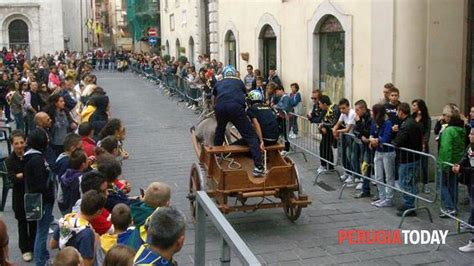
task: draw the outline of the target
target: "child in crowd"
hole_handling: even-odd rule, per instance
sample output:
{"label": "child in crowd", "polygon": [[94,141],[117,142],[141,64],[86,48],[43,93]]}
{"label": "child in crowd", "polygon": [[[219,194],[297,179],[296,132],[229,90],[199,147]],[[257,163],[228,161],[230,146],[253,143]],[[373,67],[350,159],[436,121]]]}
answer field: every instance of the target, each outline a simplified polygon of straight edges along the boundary
{"label": "child in crowd", "polygon": [[[291,109],[290,111],[294,113],[299,114],[301,113],[301,106],[302,100],[301,95],[299,92],[299,84],[297,83],[293,83],[289,86],[291,86],[291,92],[289,96],[291,105]],[[289,124],[290,130],[289,137],[291,138],[295,138],[298,134],[298,130],[297,117],[292,115],[291,117],[290,115],[290,126]]]}
{"label": "child in crowd", "polygon": [[147,238],[147,224],[152,214],[161,207],[169,207],[170,203],[170,197],[171,191],[169,186],[163,183],[157,182],[152,182],[144,193],[143,201],[134,203],[131,206],[132,216],[135,226],[133,232],[128,241],[127,245],[131,247],[136,251],[139,249],[142,244],[146,242]]}
{"label": "child in crowd", "polygon": [[126,134],[126,130],[121,121],[121,120],[115,118],[110,120],[109,120],[102,130],[99,135],[99,137],[102,141],[105,137],[113,136],[117,139],[118,143],[118,152],[117,156],[119,161],[121,161],[125,160],[129,158],[129,153],[124,150],[123,145],[123,141],[125,140]]}
{"label": "child in crowd", "polygon": [[[99,142],[99,147],[97,147],[95,152],[98,157],[103,157],[102,155],[115,158],[117,160],[119,160],[119,141],[113,136],[108,136],[103,139],[103,140]],[[131,190],[131,184],[126,180],[121,180],[117,179],[116,181],[115,179],[115,185],[121,190],[125,193],[129,193]],[[96,164],[92,166],[92,168],[97,169],[97,165]]]}
{"label": "child in crowd", "polygon": [[55,230],[53,238],[50,242],[50,248],[54,249],[58,248],[63,249],[67,246],[71,246],[77,249],[83,258],[85,266],[93,265],[94,261],[96,235],[90,223],[90,221],[100,215],[102,209],[105,203],[105,197],[102,193],[92,190],[83,194],[79,213],[71,213],[64,216],[59,222],[59,228]]}
{"label": "child in crowd", "polygon": [[81,255],[77,249],[71,246],[67,247],[65,247],[65,248],[58,252],[54,259],[53,266],[84,266],[84,263],[82,258]]}
{"label": "child in crowd", "polygon": [[94,131],[92,125],[88,122],[86,122],[79,125],[79,127],[78,132],[81,137],[82,143],[82,147],[87,156],[88,157],[95,156],[96,143],[93,138],[94,134]]}
{"label": "child in crowd", "polygon": [[[469,192],[471,207],[471,211],[469,219],[469,224],[474,227],[474,204],[473,200],[474,186],[474,182],[472,182],[472,178],[474,171],[474,127],[470,131],[469,137],[470,145],[465,154],[463,158],[459,164],[455,164],[452,168],[452,170],[455,174],[459,174],[463,175],[464,179],[465,179],[466,183],[470,184],[470,194]],[[474,236],[469,241],[467,245],[458,248],[462,252],[474,252]],[[471,232],[474,232],[472,229]]]}
{"label": "child in crowd", "polygon": [[115,245],[118,244],[126,244],[134,228],[130,227],[133,223],[131,215],[130,207],[124,204],[120,203],[115,206],[112,211],[111,218],[112,223],[114,227],[114,232],[105,234],[100,237],[100,245],[105,254]]}
{"label": "child in crowd", "polygon": [[54,163],[53,171],[58,178],[62,176],[70,166],[69,163],[69,158],[71,154],[74,150],[82,148],[82,144],[80,136],[74,133],[70,133],[65,137],[64,146],[64,152],[60,154],[56,160],[55,165]]}
{"label": "child in crowd", "polygon": [[71,153],[69,160],[69,167],[63,175],[59,178],[58,195],[58,206],[62,214],[64,215],[71,212],[74,205],[80,198],[81,194],[79,189],[82,176],[84,170],[88,168],[87,157],[82,149],[77,149]]}
{"label": "child in crowd", "polygon": [[127,205],[137,201],[137,197],[128,197],[126,193],[117,187],[116,182],[117,184],[118,178],[122,172],[121,164],[113,157],[105,154],[97,158],[97,167],[99,172],[103,174],[106,178],[109,186],[107,199],[105,207],[110,213],[114,206],[119,203],[123,203]]}
{"label": "child in crowd", "polygon": [[105,257],[103,264],[103,266],[132,266],[134,262],[133,262],[135,254],[135,251],[129,247],[124,245],[118,244],[117,244],[109,250]]}

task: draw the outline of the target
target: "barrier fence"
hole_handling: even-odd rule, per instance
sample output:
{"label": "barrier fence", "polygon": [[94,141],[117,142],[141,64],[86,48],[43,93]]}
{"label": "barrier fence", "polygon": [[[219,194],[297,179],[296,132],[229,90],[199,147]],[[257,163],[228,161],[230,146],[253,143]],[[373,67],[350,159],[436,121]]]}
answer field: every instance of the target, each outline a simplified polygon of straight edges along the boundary
{"label": "barrier fence", "polygon": [[[324,174],[335,173],[340,177],[342,172],[361,179],[363,191],[370,189],[370,183],[376,184],[379,196],[393,201],[394,192],[400,193],[405,207],[398,227],[401,228],[407,216],[418,210],[426,211],[431,222],[433,221],[430,207],[436,206],[440,197],[441,206],[440,213],[455,221],[457,225],[456,231],[450,235],[462,233],[461,227],[469,231],[474,231],[468,220],[447,210],[459,210],[457,198],[459,193],[458,186],[459,175],[455,175],[450,169],[454,164],[440,163],[434,155],[401,147],[397,147],[392,144],[386,143],[381,144],[377,150],[369,148],[369,144],[364,142],[352,134],[342,134],[336,140],[329,126],[322,123],[313,123],[306,117],[291,112],[286,117],[287,121],[286,134],[294,136],[287,139],[291,146],[313,156],[322,163],[315,176],[314,185],[318,184],[318,178]],[[419,194],[418,188],[424,174],[430,182],[435,184],[435,189],[431,196],[426,194]],[[340,188],[339,199],[343,194],[349,183],[343,182]],[[394,184],[397,178],[399,186]],[[419,202],[424,202],[423,207]]]}
{"label": "barrier fence", "polygon": [[208,215],[221,236],[221,258],[220,256],[221,265],[230,265],[231,261],[231,250],[234,251],[237,256],[244,265],[261,265],[257,258],[255,256],[233,228],[205,191],[197,191],[196,198],[196,217],[195,240],[195,244],[194,261],[195,265],[201,266],[206,265],[205,254],[206,230],[206,215]]}

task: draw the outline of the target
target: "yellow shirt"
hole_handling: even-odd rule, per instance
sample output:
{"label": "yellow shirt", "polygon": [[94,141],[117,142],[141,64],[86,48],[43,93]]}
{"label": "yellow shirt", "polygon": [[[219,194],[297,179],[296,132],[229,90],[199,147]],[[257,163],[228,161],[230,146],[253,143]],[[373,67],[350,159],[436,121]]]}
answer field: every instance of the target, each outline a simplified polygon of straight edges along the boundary
{"label": "yellow shirt", "polygon": [[116,244],[117,244],[118,235],[117,234],[113,234],[105,233],[107,234],[103,234],[100,238],[100,244],[105,253],[109,250]]}
{"label": "yellow shirt", "polygon": [[91,105],[87,105],[81,113],[81,119],[80,123],[88,122],[92,114],[95,112],[96,108],[96,107]]}

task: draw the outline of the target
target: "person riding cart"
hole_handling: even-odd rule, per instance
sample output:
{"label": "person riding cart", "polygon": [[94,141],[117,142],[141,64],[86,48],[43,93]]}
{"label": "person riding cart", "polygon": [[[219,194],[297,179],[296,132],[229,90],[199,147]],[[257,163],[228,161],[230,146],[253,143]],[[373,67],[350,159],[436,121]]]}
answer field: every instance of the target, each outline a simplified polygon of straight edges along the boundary
{"label": "person riding cart", "polygon": [[213,93],[215,97],[215,113],[217,124],[214,141],[214,145],[219,146],[223,144],[227,124],[230,122],[236,127],[243,139],[249,147],[250,151],[255,167],[253,171],[253,176],[263,176],[265,173],[262,161],[259,141],[256,133],[245,112],[245,96],[246,88],[244,84],[236,75],[236,71],[234,67],[230,65],[227,65],[222,72],[224,78],[216,83]]}

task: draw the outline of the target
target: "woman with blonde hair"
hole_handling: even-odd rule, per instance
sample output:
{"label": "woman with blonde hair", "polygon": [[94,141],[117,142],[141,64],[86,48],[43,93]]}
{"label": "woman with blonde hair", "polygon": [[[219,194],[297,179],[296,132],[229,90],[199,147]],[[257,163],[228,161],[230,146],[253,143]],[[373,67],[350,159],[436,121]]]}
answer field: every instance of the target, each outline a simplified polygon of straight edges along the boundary
{"label": "woman with blonde hair", "polygon": [[462,159],[466,145],[465,140],[465,136],[466,132],[464,126],[464,122],[461,118],[460,109],[454,104],[448,104],[443,109],[443,120],[447,125],[440,136],[438,158],[438,171],[439,181],[441,188],[441,203],[442,208],[440,216],[442,218],[448,218],[450,214],[453,216],[457,215],[458,183],[457,179],[450,166],[448,165],[457,163]]}

